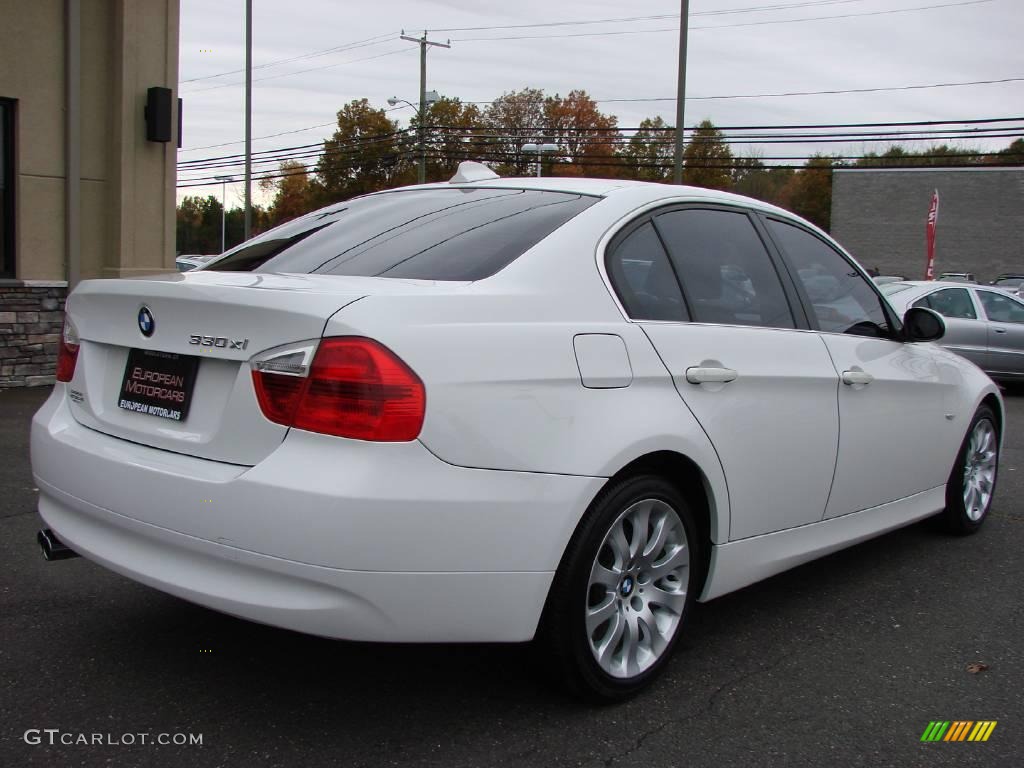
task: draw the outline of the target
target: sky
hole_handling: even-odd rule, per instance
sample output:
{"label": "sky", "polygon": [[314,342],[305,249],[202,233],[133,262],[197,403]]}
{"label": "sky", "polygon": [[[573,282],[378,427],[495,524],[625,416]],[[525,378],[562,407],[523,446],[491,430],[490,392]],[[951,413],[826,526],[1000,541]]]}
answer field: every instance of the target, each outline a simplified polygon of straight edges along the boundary
{"label": "sky", "polygon": [[[418,45],[398,39],[401,32],[451,43],[451,49],[433,48],[427,56],[427,89],[464,101],[487,102],[506,92],[532,86],[553,95],[583,88],[626,128],[658,115],[675,124],[680,0],[623,3],[606,0],[519,0],[515,4],[453,0],[346,2],[327,0],[253,1],[253,151],[315,143],[330,135],[337,110],[358,97],[387,110],[388,96],[417,101],[419,84]],[[685,125],[708,118],[718,125],[782,125],[1014,117],[1024,115],[1024,0],[691,0],[687,60]],[[241,153],[244,148],[244,0],[181,0],[179,95],[184,99],[183,142],[178,161]],[[1013,82],[912,90],[776,97],[761,94],[897,87],[1013,78]],[[886,149],[884,144],[829,144],[829,151],[850,155]],[[821,146],[761,146],[762,154],[807,155]],[[228,208],[242,204],[242,183],[227,185]],[[179,199],[186,194],[222,194],[220,185],[179,189]],[[965,142],[993,150],[1004,148],[1012,138]],[[413,109],[399,106],[388,115],[405,124]],[[212,173],[181,171],[178,182]],[[627,22],[622,19],[649,16],[667,17]],[[242,175],[242,167],[216,171]],[[615,99],[664,99],[659,101],[605,101]],[[266,200],[254,185],[254,200]],[[753,95],[757,98],[706,98]]]}

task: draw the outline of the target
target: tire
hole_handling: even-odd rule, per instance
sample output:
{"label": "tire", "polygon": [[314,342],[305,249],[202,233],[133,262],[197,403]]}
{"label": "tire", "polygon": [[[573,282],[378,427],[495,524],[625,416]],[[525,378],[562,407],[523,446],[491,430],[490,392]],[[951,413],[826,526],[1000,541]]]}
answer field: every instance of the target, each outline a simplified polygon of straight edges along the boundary
{"label": "tire", "polygon": [[970,424],[947,481],[945,510],[938,518],[941,527],[948,532],[957,535],[968,535],[978,532],[988,515],[995,492],[999,457],[999,436],[998,422],[992,409],[985,404],[978,408]]}
{"label": "tire", "polygon": [[572,692],[593,702],[611,702],[630,697],[652,681],[662,670],[676,643],[703,578],[703,546],[690,505],[676,487],[658,475],[638,475],[613,482],[595,498],[572,538],[554,580],[545,611],[543,634],[558,671]]}

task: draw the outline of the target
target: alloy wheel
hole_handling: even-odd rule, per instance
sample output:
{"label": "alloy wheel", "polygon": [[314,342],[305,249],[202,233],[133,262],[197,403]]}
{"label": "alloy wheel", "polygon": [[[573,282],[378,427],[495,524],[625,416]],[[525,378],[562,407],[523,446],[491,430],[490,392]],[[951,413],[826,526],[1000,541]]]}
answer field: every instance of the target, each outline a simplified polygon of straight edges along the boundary
{"label": "alloy wheel", "polygon": [[997,438],[994,426],[988,419],[981,419],[975,425],[971,433],[964,460],[963,493],[964,506],[967,516],[971,521],[976,522],[986,513],[994,491],[997,459]]}
{"label": "alloy wheel", "polygon": [[676,510],[664,500],[650,498],[633,503],[619,516],[606,533],[592,565],[587,594],[585,624],[591,652],[602,670],[615,678],[630,678],[642,673],[657,661],[669,645],[679,625],[686,603],[689,580],[690,552],[685,528]]}

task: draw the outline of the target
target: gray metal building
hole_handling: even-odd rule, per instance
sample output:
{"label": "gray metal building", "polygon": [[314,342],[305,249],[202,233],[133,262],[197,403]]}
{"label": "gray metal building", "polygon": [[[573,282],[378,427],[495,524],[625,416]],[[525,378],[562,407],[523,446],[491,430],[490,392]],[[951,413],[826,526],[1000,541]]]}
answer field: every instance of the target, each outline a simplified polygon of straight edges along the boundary
{"label": "gray metal building", "polygon": [[926,260],[925,225],[932,194],[937,188],[940,199],[935,252],[935,272],[973,272],[980,281],[988,281],[1003,272],[1024,272],[1024,168],[844,169],[833,172],[831,234],[867,268],[877,267],[882,274],[895,274],[923,280]]}

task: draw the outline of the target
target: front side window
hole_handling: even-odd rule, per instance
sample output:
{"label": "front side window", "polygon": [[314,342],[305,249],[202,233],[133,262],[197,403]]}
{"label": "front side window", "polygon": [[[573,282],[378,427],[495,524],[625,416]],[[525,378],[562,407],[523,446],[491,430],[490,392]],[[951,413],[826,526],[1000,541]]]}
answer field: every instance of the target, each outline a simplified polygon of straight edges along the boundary
{"label": "front side window", "polygon": [[778,275],[767,251],[748,216],[743,212],[712,209],[680,209],[661,214],[655,218],[679,277],[693,320],[697,322],[784,328],[795,328],[795,322]]}
{"label": "front side window", "polygon": [[474,281],[493,275],[599,199],[593,196],[536,190],[474,187],[453,187],[383,193],[354,199],[308,215],[256,237],[204,268],[210,270],[370,276],[447,281]]}
{"label": "front side window", "polygon": [[1020,302],[1005,294],[988,291],[978,291],[985,313],[990,321],[1006,323],[1024,323],[1024,306]]}
{"label": "front side window", "polygon": [[14,250],[14,152],[13,142],[14,136],[14,104],[12,100],[0,98],[0,278],[11,278],[15,277]]}
{"label": "front side window", "polygon": [[873,336],[889,336],[890,330],[887,316],[883,309],[880,298],[866,278],[838,252],[816,236],[798,226],[767,218],[767,225],[772,236],[786,253],[795,271],[794,276],[803,287],[820,330],[827,332]]}
{"label": "front side window", "polygon": [[629,318],[637,320],[684,321],[688,319],[680,288],[666,253],[652,224],[648,221],[632,231],[611,248],[606,261],[608,276]]}
{"label": "front side window", "polygon": [[948,318],[973,319],[977,318],[973,303],[967,290],[963,288],[951,288],[937,291],[914,302],[913,306],[929,308]]}

